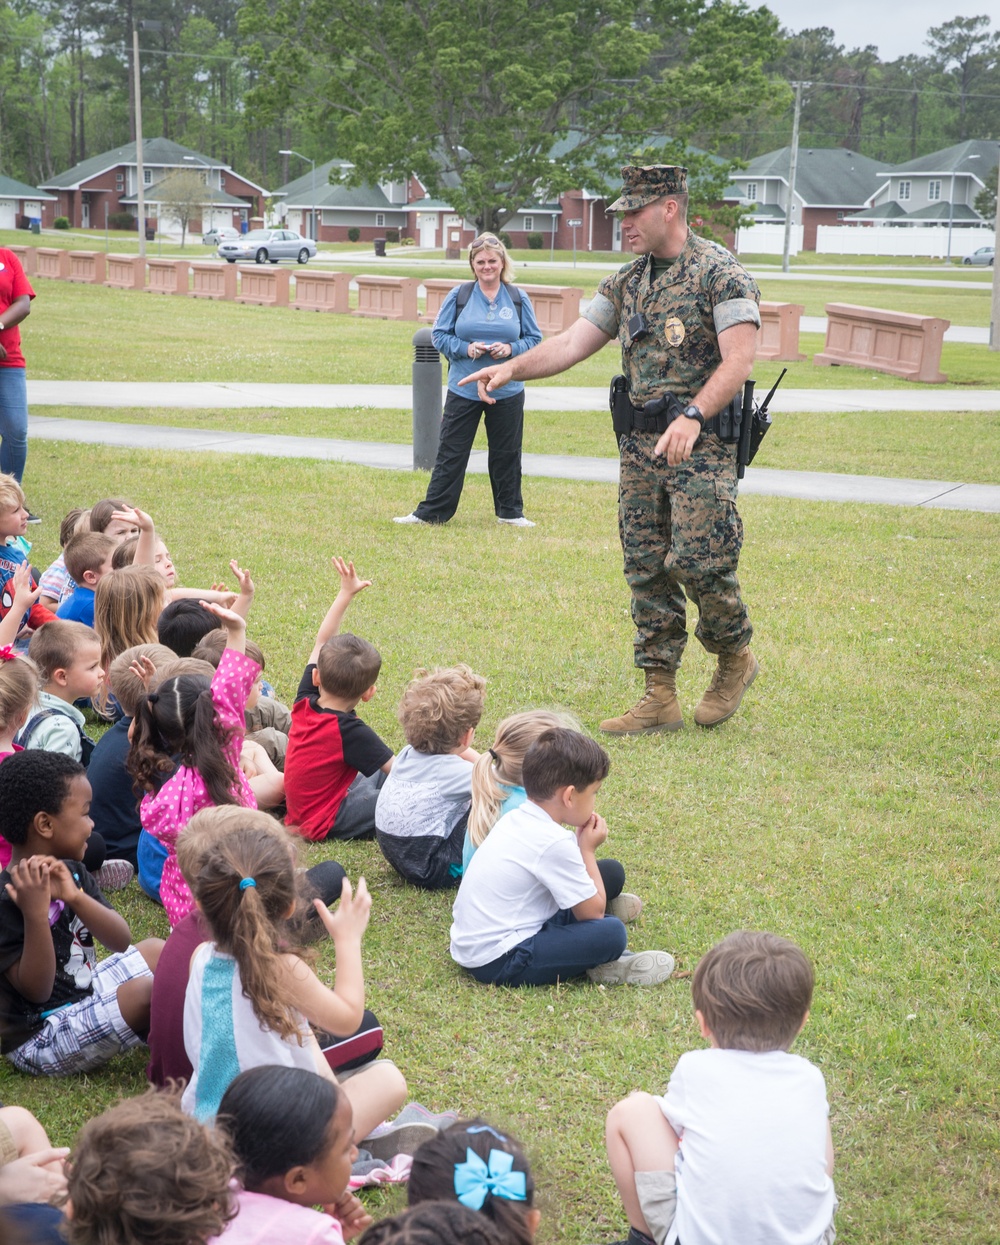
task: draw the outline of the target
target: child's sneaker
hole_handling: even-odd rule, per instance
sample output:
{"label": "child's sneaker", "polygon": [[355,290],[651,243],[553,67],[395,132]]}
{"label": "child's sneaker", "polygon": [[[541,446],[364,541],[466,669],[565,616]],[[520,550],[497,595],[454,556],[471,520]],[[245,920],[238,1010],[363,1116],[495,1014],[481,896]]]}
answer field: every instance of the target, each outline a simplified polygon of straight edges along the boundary
{"label": "child's sneaker", "polygon": [[366,1151],[375,1159],[388,1160],[399,1154],[414,1154],[420,1145],[436,1136],[439,1130],[433,1123],[414,1121],[399,1123],[395,1121],[379,1126],[370,1136],[357,1143],[359,1150]]}
{"label": "child's sneaker", "polygon": [[674,957],[664,951],[647,951],[639,953],[627,951],[618,959],[595,967],[587,971],[588,978],[595,983],[607,985],[623,984],[642,985],[655,985],[667,980],[673,973],[675,965]]}
{"label": "child's sneaker", "polygon": [[642,910],[642,901],[637,895],[627,892],[623,892],[608,903],[606,910],[607,914],[615,917],[625,923],[635,922]]}
{"label": "child's sneaker", "polygon": [[112,859],[107,861],[95,872],[94,877],[102,891],[111,892],[123,890],[132,881],[136,871],[129,861],[118,859]]}

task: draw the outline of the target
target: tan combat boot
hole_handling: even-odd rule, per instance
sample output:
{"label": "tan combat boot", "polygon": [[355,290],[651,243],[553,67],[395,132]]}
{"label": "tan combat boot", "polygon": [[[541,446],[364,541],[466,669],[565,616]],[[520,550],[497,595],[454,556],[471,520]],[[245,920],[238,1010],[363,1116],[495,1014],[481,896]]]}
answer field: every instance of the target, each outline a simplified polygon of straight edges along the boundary
{"label": "tan combat boot", "polygon": [[645,693],[636,705],[621,716],[601,722],[600,730],[605,733],[620,735],[633,735],[665,731],[675,731],[683,728],[683,718],[676,694],[676,675],[674,671],[661,668],[646,668],[645,673]]}
{"label": "tan combat boot", "polygon": [[694,711],[694,722],[701,727],[713,727],[726,721],[735,714],[746,690],[754,680],[759,670],[759,665],[747,646],[733,654],[718,653],[717,667],[709,687]]}

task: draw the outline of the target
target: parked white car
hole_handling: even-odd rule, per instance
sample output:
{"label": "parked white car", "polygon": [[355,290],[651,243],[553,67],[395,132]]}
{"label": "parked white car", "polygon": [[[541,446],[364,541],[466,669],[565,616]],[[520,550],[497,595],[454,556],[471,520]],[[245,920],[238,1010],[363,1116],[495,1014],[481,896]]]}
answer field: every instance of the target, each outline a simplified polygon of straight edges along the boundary
{"label": "parked white car", "polygon": [[240,237],[220,243],[217,250],[217,255],[231,263],[251,259],[259,264],[270,263],[274,264],[283,259],[295,260],[302,265],[317,255],[316,243],[294,232],[282,229],[255,229]]}
{"label": "parked white car", "polygon": [[986,246],[978,249],[971,254],[965,257],[962,261],[964,265],[981,265],[992,266],[994,262],[995,246]]}
{"label": "parked white car", "polygon": [[239,229],[231,226],[220,226],[209,230],[203,234],[202,241],[203,245],[217,246],[224,241],[237,239],[241,236]]}

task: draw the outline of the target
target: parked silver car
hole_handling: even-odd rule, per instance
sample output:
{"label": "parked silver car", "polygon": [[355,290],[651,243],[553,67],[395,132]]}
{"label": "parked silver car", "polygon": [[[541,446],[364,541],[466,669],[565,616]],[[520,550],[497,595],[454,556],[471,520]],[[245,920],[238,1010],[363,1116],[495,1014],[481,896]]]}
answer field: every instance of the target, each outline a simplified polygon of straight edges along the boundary
{"label": "parked silver car", "polygon": [[995,246],[986,246],[978,249],[971,254],[965,257],[962,261],[964,265],[981,265],[992,266],[994,262]]}
{"label": "parked silver car", "polygon": [[218,246],[221,242],[237,239],[241,236],[239,229],[231,226],[220,226],[211,229],[203,234],[201,242],[205,245]]}
{"label": "parked silver car", "polygon": [[317,255],[316,243],[294,232],[282,229],[255,229],[238,238],[220,243],[217,252],[218,256],[232,263],[242,260],[253,259],[257,264],[275,263],[283,259],[295,260],[302,265]]}

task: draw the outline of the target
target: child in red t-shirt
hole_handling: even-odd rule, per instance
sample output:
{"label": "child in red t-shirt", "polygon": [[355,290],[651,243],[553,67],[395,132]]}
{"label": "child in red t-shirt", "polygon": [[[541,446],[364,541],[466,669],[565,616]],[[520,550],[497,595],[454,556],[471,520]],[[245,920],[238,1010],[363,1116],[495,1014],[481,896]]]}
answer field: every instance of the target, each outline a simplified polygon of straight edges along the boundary
{"label": "child in red t-shirt", "polygon": [[393,751],[354,712],[356,705],[372,699],[382,660],[377,650],[367,641],[349,633],[339,634],[340,625],[352,598],[372,583],[357,576],[353,565],[336,556],[332,560],[341,578],[341,589],[322,622],[296,695],[284,768],[288,826],[309,840],[358,838],[374,834],[376,796],[393,763]]}

